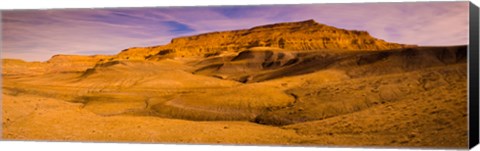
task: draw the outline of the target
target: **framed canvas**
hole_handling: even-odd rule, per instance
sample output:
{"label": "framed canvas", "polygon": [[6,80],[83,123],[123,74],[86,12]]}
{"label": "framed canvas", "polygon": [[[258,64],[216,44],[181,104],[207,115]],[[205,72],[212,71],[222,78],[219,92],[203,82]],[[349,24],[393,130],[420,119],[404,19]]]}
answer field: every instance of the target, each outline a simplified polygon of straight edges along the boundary
{"label": "framed canvas", "polygon": [[1,10],[2,106],[1,140],[7,141],[87,142],[272,146],[343,147],[441,149],[470,149],[479,143],[479,72],[479,13],[476,5],[468,1],[448,1],[444,2],[416,2],[338,3],[202,6],[101,8]]}

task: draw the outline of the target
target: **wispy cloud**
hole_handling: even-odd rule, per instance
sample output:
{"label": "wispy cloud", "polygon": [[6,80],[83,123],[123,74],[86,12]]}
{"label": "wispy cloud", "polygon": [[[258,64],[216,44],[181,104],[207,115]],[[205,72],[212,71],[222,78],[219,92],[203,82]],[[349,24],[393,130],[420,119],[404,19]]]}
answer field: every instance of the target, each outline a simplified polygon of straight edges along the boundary
{"label": "wispy cloud", "polygon": [[450,45],[467,44],[468,24],[468,2],[423,2],[419,3],[382,3],[346,4],[284,5],[192,7],[137,8],[97,9],[35,10],[2,11],[2,51],[3,58],[19,58],[27,60],[46,60],[55,54],[115,54],[126,48],[140,46],[148,46],[166,44],[174,37],[197,34],[207,32],[250,28],[257,25],[314,19],[318,22],[341,28],[363,30],[369,31],[373,36],[393,42],[424,45]]}

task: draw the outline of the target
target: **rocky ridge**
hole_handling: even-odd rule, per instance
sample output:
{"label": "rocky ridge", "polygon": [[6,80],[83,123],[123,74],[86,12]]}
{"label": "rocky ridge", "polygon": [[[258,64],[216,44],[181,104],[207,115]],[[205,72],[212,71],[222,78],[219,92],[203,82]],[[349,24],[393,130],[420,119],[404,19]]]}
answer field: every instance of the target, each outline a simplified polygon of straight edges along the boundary
{"label": "rocky ridge", "polygon": [[367,31],[348,30],[342,29],[318,23],[313,20],[307,20],[305,21],[281,23],[259,26],[248,29],[207,33],[191,36],[181,37],[172,39],[170,43],[166,45],[149,47],[135,47],[124,50],[117,55],[115,59],[137,59],[156,60],[167,57],[204,56],[204,57],[220,55],[225,53],[234,52],[238,52],[255,47],[271,47],[294,51],[309,50],[322,50],[326,49],[337,50],[377,50],[396,49],[414,46],[387,42],[383,40],[372,37]]}

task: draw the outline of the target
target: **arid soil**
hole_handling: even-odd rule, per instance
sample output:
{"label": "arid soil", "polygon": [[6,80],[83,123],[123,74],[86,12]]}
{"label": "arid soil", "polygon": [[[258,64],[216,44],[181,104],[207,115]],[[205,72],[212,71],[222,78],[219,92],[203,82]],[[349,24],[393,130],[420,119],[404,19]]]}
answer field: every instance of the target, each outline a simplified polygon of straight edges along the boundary
{"label": "arid soil", "polygon": [[[286,23],[263,26],[246,30],[212,33],[175,39],[169,45],[143,48],[129,48],[114,56],[82,56],[58,55],[46,62],[25,62],[20,60],[4,59],[2,67],[2,138],[8,140],[26,140],[120,142],[277,145],[328,146],[420,147],[467,148],[467,46],[436,47],[422,47],[390,43],[370,37],[366,32],[343,30],[309,21],[295,23]],[[322,39],[305,33],[330,33],[334,42],[299,42],[299,39]],[[269,43],[269,38],[261,35],[270,35],[279,32],[284,42]],[[217,39],[223,35],[232,38],[208,44],[211,39]],[[249,40],[255,37],[261,41],[252,44]],[[236,35],[251,36],[248,40]],[[281,35],[283,29],[291,34]],[[228,42],[233,46],[227,49]]]}

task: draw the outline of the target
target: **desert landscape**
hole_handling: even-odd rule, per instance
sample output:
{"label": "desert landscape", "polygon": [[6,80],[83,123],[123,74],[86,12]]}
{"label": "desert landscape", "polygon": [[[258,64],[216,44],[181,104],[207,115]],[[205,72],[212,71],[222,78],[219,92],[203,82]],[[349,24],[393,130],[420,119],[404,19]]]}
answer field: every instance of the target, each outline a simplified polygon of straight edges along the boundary
{"label": "desert landscape", "polygon": [[59,54],[44,62],[29,62],[18,59],[2,58],[2,139],[13,140],[161,143],[202,144],[265,145],[402,147],[420,147],[467,148],[467,46],[419,46],[388,42],[371,36],[367,31],[347,30],[319,23],[313,20],[262,25],[246,29],[213,32],[196,35],[173,38],[169,44],[157,46],[128,48],[115,55],[97,55],[91,56]]}

